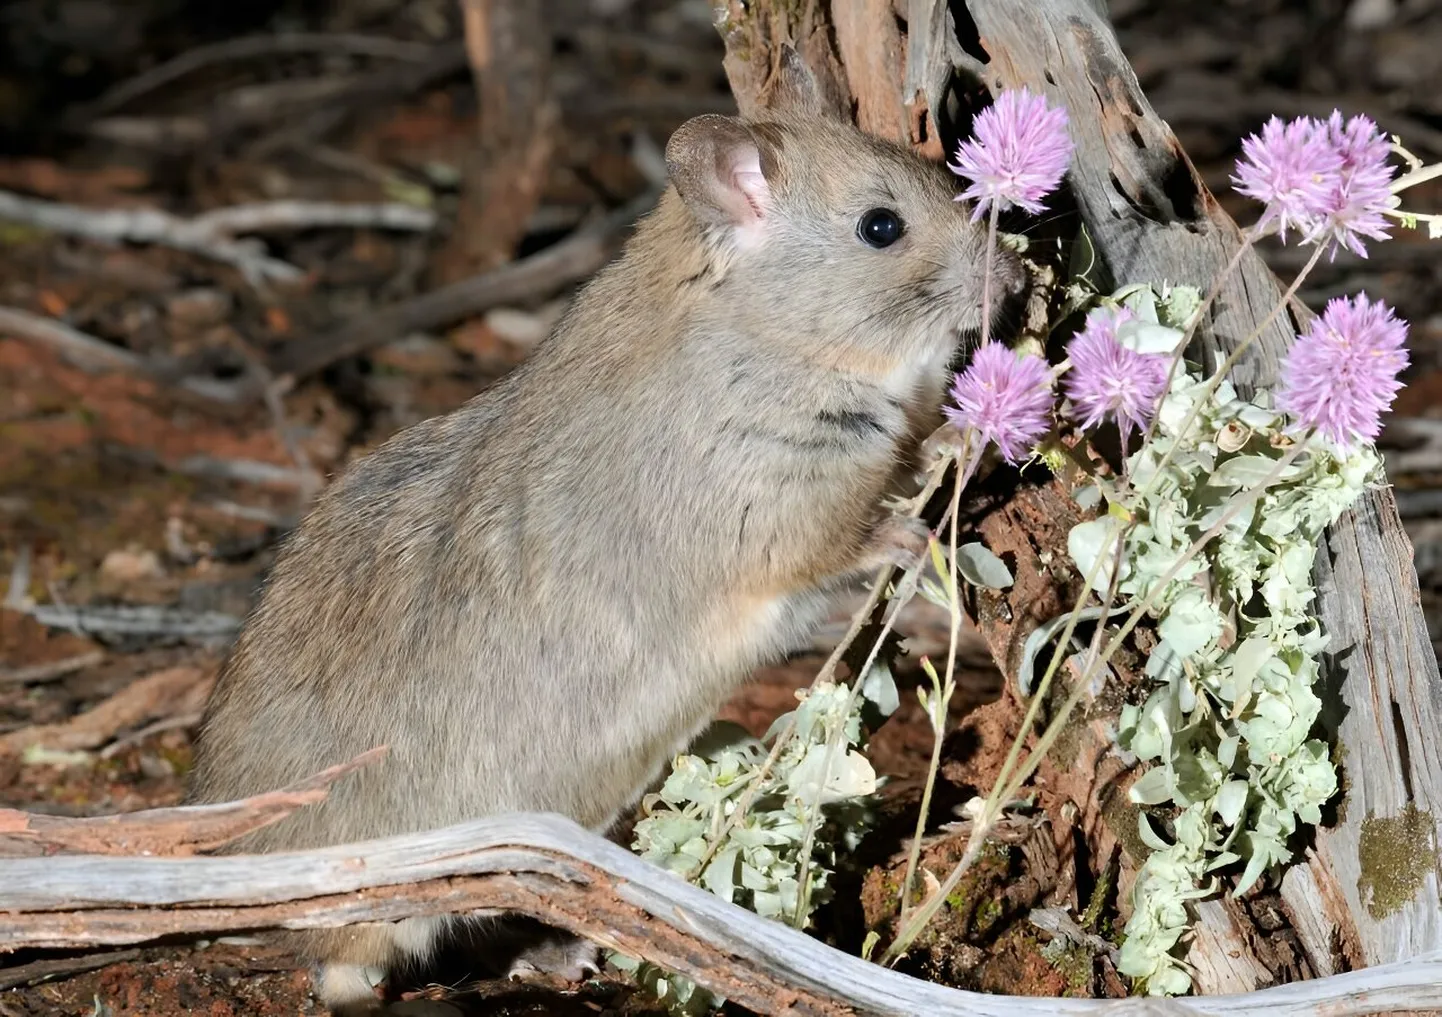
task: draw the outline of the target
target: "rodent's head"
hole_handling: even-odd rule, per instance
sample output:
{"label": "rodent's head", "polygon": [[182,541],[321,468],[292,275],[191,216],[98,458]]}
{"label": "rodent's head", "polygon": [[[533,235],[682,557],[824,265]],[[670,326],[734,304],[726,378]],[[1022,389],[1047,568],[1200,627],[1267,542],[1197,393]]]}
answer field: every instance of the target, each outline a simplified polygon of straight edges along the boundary
{"label": "rodent's head", "polygon": [[[954,346],[980,329],[986,237],[984,226],[970,222],[970,207],[956,202],[957,180],[946,170],[901,147],[868,136],[827,111],[811,77],[795,59],[787,60],[768,112],[749,120],[715,115],[695,118],[674,132],[666,151],[669,173],[706,249],[705,282],[752,331],[821,341],[892,358],[910,359]],[[993,261],[991,303],[993,311],[1022,286],[1018,259],[1003,250]]]}

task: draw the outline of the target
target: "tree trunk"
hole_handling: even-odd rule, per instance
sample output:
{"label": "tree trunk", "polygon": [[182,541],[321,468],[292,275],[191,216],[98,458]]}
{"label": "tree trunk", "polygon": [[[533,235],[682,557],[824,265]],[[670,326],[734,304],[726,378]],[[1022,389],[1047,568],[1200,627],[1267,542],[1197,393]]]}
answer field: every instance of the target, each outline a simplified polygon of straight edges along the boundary
{"label": "tree trunk", "polygon": [[[1215,202],[1169,129],[1150,107],[1099,5],[1087,0],[814,0],[810,2],[717,0],[718,23],[727,45],[726,69],[742,111],[752,109],[768,87],[782,44],[791,44],[872,133],[906,142],[932,158],[953,150],[951,86],[1028,87],[1067,107],[1077,148],[1068,182],[1071,197],[1112,282],[1173,281],[1207,290],[1241,243],[1240,231]],[[1329,531],[1315,570],[1319,613],[1332,641],[1321,686],[1327,735],[1338,743],[1344,797],[1335,825],[1318,830],[1314,844],[1283,878],[1277,908],[1290,933],[1264,932],[1253,908],[1227,898],[1203,902],[1190,954],[1198,992],[1218,993],[1404,959],[1442,949],[1438,816],[1442,816],[1442,683],[1420,606],[1412,553],[1389,489],[1369,493]],[[1050,585],[1039,554],[1065,556],[1065,525],[1077,510],[1060,482],[1023,492],[980,524],[992,551],[1017,555],[1019,585],[1001,595],[982,594],[976,619],[1009,679],[1029,630],[1070,603],[1070,591]],[[1136,837],[1136,815],[1122,791],[1130,777],[1108,750],[1106,714],[1095,704],[1078,713],[1067,759],[1044,763],[1037,784],[1056,822],[1067,805],[1077,816],[1058,828],[1079,830],[1097,867],[1120,853],[1125,886],[1145,854]],[[1266,315],[1284,289],[1255,252],[1247,252],[1197,340],[1208,354],[1228,349]],[[1311,318],[1296,304],[1266,331],[1236,372],[1242,387],[1271,381],[1293,331]],[[994,707],[1017,714],[1015,701]]]}

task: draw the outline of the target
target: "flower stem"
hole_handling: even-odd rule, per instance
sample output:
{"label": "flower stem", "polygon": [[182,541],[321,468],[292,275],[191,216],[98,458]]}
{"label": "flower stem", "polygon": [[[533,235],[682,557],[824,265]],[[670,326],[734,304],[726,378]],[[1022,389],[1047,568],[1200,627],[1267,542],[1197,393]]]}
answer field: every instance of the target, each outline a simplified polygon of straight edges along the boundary
{"label": "flower stem", "polygon": [[1409,188],[1442,176],[1442,162],[1433,165],[1416,168],[1393,181],[1391,189],[1394,194]]}
{"label": "flower stem", "polygon": [[[1222,289],[1248,250],[1252,248],[1259,234],[1255,229],[1243,230],[1243,240],[1213,284],[1187,323],[1183,333],[1172,353],[1162,397],[1170,390],[1177,370],[1183,360],[1185,352],[1208,309],[1220,294]],[[1143,446],[1154,436],[1159,414],[1154,411],[1142,441]]]}
{"label": "flower stem", "polygon": [[954,693],[954,669],[962,615],[957,574],[957,536],[960,494],[971,478],[981,457],[982,447],[979,441],[972,441],[970,453],[965,464],[959,467],[950,507],[950,582],[948,593],[951,623],[945,681],[935,687],[935,698],[931,701],[934,741],[914,834],[900,893],[900,910],[903,921],[910,906],[911,889],[919,861],[922,841],[939,767],[949,703]]}

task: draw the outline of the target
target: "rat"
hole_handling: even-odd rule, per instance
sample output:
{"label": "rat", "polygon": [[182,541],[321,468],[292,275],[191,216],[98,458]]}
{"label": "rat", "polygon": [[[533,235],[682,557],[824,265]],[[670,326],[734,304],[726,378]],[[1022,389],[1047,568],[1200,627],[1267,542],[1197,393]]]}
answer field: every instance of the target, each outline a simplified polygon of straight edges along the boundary
{"label": "rat", "polygon": [[[296,850],[419,831],[505,811],[549,811],[604,834],[756,668],[803,644],[840,590],[885,564],[915,561],[925,547],[925,528],[887,512],[884,499],[915,478],[917,447],[939,422],[951,360],[980,329],[986,232],[971,219],[950,173],[901,146],[865,135],[835,112],[793,52],[782,63],[768,102],[749,118],[703,115],[678,127],[665,148],[670,184],[616,259],[583,288],[551,335],[521,365],[454,412],[410,426],[352,465],[327,488],[283,547],[218,679],[199,731],[189,802],[218,802],[270,791],[385,744],[389,756],[335,784],[326,800],[228,845],[226,851]],[[316,991],[335,1013],[372,1013],[380,1007],[368,969],[392,972],[429,954],[457,919],[414,919],[302,933],[304,951],[320,965]],[[545,966],[576,979],[596,970],[593,946],[518,956],[512,972]],[[991,286],[998,298],[1021,289],[1020,261],[996,251]]]}

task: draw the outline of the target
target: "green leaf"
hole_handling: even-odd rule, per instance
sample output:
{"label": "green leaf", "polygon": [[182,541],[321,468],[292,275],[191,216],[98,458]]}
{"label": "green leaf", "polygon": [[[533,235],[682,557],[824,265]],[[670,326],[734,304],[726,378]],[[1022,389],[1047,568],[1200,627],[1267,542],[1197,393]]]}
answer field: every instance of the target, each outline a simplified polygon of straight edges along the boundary
{"label": "green leaf", "polygon": [[1172,799],[1172,778],[1165,767],[1153,767],[1132,784],[1129,790],[1129,798],[1134,804],[1157,805]]}
{"label": "green leaf", "polygon": [[1272,473],[1279,460],[1261,455],[1243,455],[1234,457],[1219,465],[1207,482],[1211,486],[1229,486],[1251,491],[1271,476],[1270,485],[1294,479],[1305,467],[1301,464],[1293,462],[1284,467],[1272,478]]}
{"label": "green leaf", "polygon": [[1232,780],[1224,784],[1216,797],[1214,806],[1218,815],[1228,827],[1234,826],[1240,818],[1248,800],[1249,786],[1245,780]]}
{"label": "green leaf", "polygon": [[1181,330],[1158,324],[1133,319],[1118,326],[1116,332],[1117,341],[1123,346],[1141,354],[1173,354],[1184,334]]}
{"label": "green leaf", "polygon": [[1097,592],[1105,593],[1110,583],[1110,572],[1120,525],[1117,520],[1109,516],[1105,516],[1078,524],[1068,532],[1068,552],[1083,577],[1090,576],[1103,555],[1106,559],[1096,571],[1092,586]]}
{"label": "green leaf", "polygon": [[1013,584],[1014,578],[1001,559],[979,542],[971,542],[957,548],[957,567],[962,576],[970,583],[975,586],[999,590],[1008,588]]}
{"label": "green leaf", "polygon": [[868,672],[860,687],[860,695],[875,705],[882,715],[889,717],[900,705],[899,692],[890,668],[885,662],[877,660]]}

